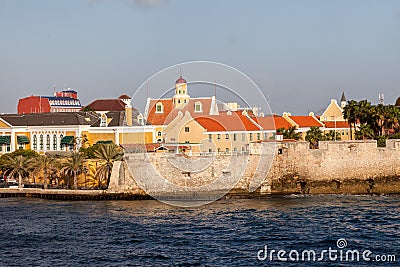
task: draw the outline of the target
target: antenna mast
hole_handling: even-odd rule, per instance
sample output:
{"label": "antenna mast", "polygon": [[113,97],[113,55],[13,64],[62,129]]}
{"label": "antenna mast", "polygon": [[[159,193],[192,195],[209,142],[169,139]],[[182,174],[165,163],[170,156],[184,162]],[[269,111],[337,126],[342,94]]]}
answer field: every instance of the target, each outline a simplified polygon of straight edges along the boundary
{"label": "antenna mast", "polygon": [[383,105],[384,105],[384,95],[385,94],[381,93],[379,95],[379,103]]}

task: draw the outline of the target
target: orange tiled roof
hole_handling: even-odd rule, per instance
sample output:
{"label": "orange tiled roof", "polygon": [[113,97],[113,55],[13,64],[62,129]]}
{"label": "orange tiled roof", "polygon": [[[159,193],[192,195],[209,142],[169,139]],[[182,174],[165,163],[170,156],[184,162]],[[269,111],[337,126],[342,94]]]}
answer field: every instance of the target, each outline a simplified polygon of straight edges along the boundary
{"label": "orange tiled roof", "polygon": [[348,128],[350,127],[347,121],[336,121],[336,123],[333,121],[325,121],[327,122],[323,122],[325,126],[325,128],[333,128],[331,129],[338,128]]}
{"label": "orange tiled roof", "polygon": [[226,113],[222,113],[218,115],[202,116],[198,116],[194,118],[199,124],[209,132],[237,131],[259,131],[260,129],[252,122],[245,116],[240,113],[232,112],[230,116]]}
{"label": "orange tiled roof", "polygon": [[306,127],[322,127],[324,126],[322,122],[319,121],[315,118],[311,116],[289,116],[289,118],[293,120],[295,123],[299,125],[299,128]]}
{"label": "orange tiled roof", "polygon": [[[187,111],[191,114],[192,117],[207,115],[211,115],[210,114],[212,107],[212,98],[211,97],[207,98],[193,98],[189,99],[188,103],[177,108],[174,108],[173,105],[172,98],[166,99],[151,99],[149,105],[149,109],[147,119],[148,123],[149,122],[153,125],[167,125],[177,116],[179,111],[183,113]],[[163,113],[156,113],[156,104],[160,102],[163,104]],[[195,112],[195,102],[200,102],[202,106],[202,112]]]}
{"label": "orange tiled roof", "polygon": [[273,117],[269,116],[265,117],[255,118],[257,119],[257,123],[265,130],[276,130],[280,128],[290,129],[289,128],[293,126],[285,119],[281,116],[274,115]]}

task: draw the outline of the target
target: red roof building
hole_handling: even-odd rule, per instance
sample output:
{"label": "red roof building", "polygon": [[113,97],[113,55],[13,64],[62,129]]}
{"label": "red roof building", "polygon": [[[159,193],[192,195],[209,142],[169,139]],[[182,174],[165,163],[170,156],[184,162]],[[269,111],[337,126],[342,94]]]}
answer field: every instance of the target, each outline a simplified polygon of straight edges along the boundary
{"label": "red roof building", "polygon": [[79,112],[81,109],[81,105],[80,101],[77,97],[77,92],[73,90],[65,90],[63,91],[57,92],[52,96],[31,96],[19,99],[17,109],[18,114],[31,114],[38,113],[61,112]]}

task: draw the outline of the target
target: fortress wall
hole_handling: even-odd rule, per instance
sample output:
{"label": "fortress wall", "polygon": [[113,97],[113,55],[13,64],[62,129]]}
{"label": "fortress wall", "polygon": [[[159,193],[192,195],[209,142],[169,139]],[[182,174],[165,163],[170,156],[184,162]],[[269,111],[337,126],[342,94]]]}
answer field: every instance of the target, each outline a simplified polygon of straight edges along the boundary
{"label": "fortress wall", "polygon": [[156,192],[185,191],[186,186],[200,191],[229,190],[233,192],[251,192],[257,188],[263,193],[281,194],[294,193],[400,193],[400,140],[388,140],[386,148],[378,148],[375,140],[367,141],[350,141],[320,142],[319,149],[309,149],[309,142],[275,142],[255,143],[250,146],[251,155],[220,155],[212,157],[179,157],[172,153],[127,154],[123,164],[116,163],[113,170],[110,186],[110,190],[145,194],[142,188],[146,191]]}

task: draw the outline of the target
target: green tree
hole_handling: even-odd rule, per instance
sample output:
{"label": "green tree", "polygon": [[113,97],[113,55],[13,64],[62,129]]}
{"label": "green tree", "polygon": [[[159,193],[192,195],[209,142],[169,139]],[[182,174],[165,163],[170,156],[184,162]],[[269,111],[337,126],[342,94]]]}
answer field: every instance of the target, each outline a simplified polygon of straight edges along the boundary
{"label": "green tree", "polygon": [[324,135],[324,139],[327,141],[337,141],[341,140],[341,136],[340,133],[336,132],[337,131],[330,130],[330,131],[325,133]]}
{"label": "green tree", "polygon": [[30,166],[29,167],[30,162],[27,158],[21,155],[20,155],[13,157],[9,155],[6,155],[6,156],[2,161],[3,168],[5,169],[4,174],[15,178],[18,177],[18,184],[19,188],[22,188],[23,182],[23,178],[28,176],[29,172]]}
{"label": "green tree", "polygon": [[73,179],[74,189],[77,190],[78,188],[78,181],[77,179],[78,175],[84,172],[84,157],[82,153],[77,152],[73,152],[69,158],[67,158],[66,162],[65,162],[61,171],[65,176],[69,177],[73,177]]}
{"label": "green tree", "polygon": [[106,179],[107,181],[107,188],[108,188],[113,165],[114,161],[119,161],[123,159],[123,149],[113,143],[109,144],[99,144],[96,149],[94,153],[96,158],[102,161],[96,172],[96,176],[100,179]]}
{"label": "green tree", "polygon": [[277,129],[277,133],[280,134],[282,134],[284,139],[289,139],[300,140],[301,136],[301,134],[295,130],[297,130],[298,129],[294,126],[291,127],[287,129],[283,128],[281,128]]}
{"label": "green tree", "polygon": [[96,148],[97,150],[98,144],[94,144],[94,145],[86,147],[87,148],[81,147],[79,151],[84,154],[85,159],[94,159],[96,158],[95,153]]}
{"label": "green tree", "polygon": [[59,169],[59,165],[56,159],[46,156],[42,155],[32,159],[31,163],[31,167],[36,171],[42,171],[43,173],[43,181],[44,189],[47,189],[47,178],[53,173],[58,171]]}
{"label": "green tree", "polygon": [[355,134],[356,139],[359,140],[373,139],[374,137],[374,132],[369,125],[364,123],[363,125],[362,123],[356,131]]}
{"label": "green tree", "polygon": [[309,142],[310,142],[310,148],[318,148],[318,142],[324,140],[324,136],[322,130],[318,127],[314,127],[313,125],[306,133],[306,135],[305,140]]}
{"label": "green tree", "polygon": [[81,111],[84,112],[95,112],[95,111],[92,107],[88,106],[84,106],[86,107],[83,107]]}
{"label": "green tree", "polygon": [[359,113],[358,111],[359,109],[358,102],[354,100],[350,100],[345,107],[344,106],[343,113],[344,119],[348,121],[350,128],[350,137],[352,140],[353,134],[353,129],[356,129],[357,116],[355,115]]}

